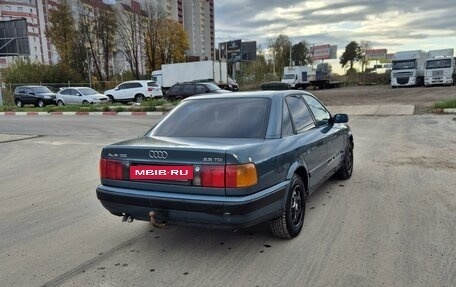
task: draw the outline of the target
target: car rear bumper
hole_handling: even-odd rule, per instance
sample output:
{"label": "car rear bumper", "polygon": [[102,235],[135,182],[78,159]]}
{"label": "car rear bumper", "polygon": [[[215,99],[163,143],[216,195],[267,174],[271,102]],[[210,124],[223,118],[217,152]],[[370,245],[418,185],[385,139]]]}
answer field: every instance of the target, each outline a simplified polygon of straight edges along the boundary
{"label": "car rear bumper", "polygon": [[138,220],[150,221],[149,213],[154,210],[157,222],[165,222],[232,228],[245,228],[280,216],[285,204],[288,180],[277,185],[251,195],[235,197],[177,194],[149,191],[143,191],[99,185],[96,190],[98,198],[103,206],[111,213],[119,216],[126,214]]}

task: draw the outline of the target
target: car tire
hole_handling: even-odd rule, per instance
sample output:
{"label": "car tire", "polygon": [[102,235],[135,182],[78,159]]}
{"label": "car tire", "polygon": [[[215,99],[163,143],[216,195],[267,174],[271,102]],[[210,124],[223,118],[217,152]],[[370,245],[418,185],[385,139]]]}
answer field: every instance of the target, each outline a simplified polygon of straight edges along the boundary
{"label": "car tire", "polygon": [[57,103],[57,106],[64,106],[65,105],[63,101],[61,100],[60,99]]}
{"label": "car tire", "polygon": [[344,159],[341,166],[337,172],[336,177],[343,180],[349,179],[352,175],[353,169],[353,158],[354,160],[353,152],[353,148],[352,144],[348,144],[348,146],[346,149]]}
{"label": "car tire", "polygon": [[110,103],[114,103],[115,101],[113,96],[111,95],[107,95],[107,96],[109,100],[108,102]]}
{"label": "car tire", "polygon": [[290,239],[295,237],[301,232],[303,225],[305,214],[306,188],[301,179],[297,174],[294,174],[292,178],[288,187],[287,196],[285,207],[280,217],[271,221],[270,226],[272,233],[277,237],[285,239]]}
{"label": "car tire", "polygon": [[41,108],[45,107],[45,104],[43,100],[41,99],[40,98],[37,102],[36,106]]}
{"label": "car tire", "polygon": [[144,95],[140,94],[136,94],[138,95],[135,95],[134,99],[136,103],[140,103],[144,101]]}
{"label": "car tire", "polygon": [[83,105],[87,105],[90,103],[86,100],[83,100],[82,103]]}
{"label": "car tire", "polygon": [[18,98],[15,102],[16,106],[20,108],[24,107],[23,106],[23,104],[21,100],[19,99]]}

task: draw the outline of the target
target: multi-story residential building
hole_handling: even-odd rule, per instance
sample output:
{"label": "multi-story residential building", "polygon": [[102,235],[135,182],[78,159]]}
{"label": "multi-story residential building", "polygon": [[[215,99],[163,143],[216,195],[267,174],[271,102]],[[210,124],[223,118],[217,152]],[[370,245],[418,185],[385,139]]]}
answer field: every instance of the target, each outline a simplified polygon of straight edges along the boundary
{"label": "multi-story residential building", "polygon": [[[0,1],[0,21],[3,21],[24,18],[27,22],[27,30],[30,54],[29,57],[31,60],[35,60],[42,63],[49,64],[56,63],[58,60],[58,56],[54,48],[48,40],[45,34],[49,9],[53,8],[56,4],[56,2],[51,0],[10,0],[6,1]],[[13,57],[0,57],[0,68],[8,65],[13,59]]]}
{"label": "multi-story residential building", "polygon": [[[77,19],[77,6],[83,2],[87,5],[98,5],[102,2],[106,4],[122,5],[125,7],[131,7],[135,9],[140,9],[144,8],[146,4],[155,4],[159,7],[164,10],[169,18],[177,21],[183,25],[188,36],[189,48],[185,55],[192,60],[203,60],[214,59],[214,0],[74,0],[69,2]],[[46,28],[48,24],[48,20],[49,10],[54,8],[62,0],[0,0],[0,21],[24,18],[27,20],[28,32],[28,38],[30,49],[30,53],[29,58],[45,64],[54,64],[58,62],[59,58],[55,48],[50,42],[46,36]],[[13,57],[0,57],[0,68],[5,66],[11,62]],[[117,56],[114,56],[112,62],[116,62]]]}
{"label": "multi-story residential building", "polygon": [[[155,0],[155,3],[166,12],[169,18],[177,21],[183,25],[188,36],[189,48],[187,52],[187,57],[191,59],[200,60],[205,60],[214,59],[214,0]],[[142,0],[142,4],[150,1],[146,0]]]}

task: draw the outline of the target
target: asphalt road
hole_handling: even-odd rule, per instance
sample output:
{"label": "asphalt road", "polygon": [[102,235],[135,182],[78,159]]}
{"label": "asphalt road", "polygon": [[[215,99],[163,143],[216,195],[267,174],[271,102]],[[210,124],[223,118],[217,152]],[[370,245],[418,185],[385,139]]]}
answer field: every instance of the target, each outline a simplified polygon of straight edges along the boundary
{"label": "asphalt road", "polygon": [[96,198],[95,188],[98,183],[98,158],[103,145],[144,134],[157,119],[149,117],[19,117],[0,117],[0,133],[36,135],[40,136],[0,143],[0,286],[139,286],[447,286],[456,286],[456,147],[456,122],[453,115],[413,115],[409,116],[357,116],[350,119],[355,138],[355,164],[353,177],[347,181],[331,180],[314,193],[307,205],[304,227],[300,236],[292,240],[280,240],[273,237],[265,225],[242,231],[225,231],[175,226],[156,230],[146,222],[123,223],[103,209]]}

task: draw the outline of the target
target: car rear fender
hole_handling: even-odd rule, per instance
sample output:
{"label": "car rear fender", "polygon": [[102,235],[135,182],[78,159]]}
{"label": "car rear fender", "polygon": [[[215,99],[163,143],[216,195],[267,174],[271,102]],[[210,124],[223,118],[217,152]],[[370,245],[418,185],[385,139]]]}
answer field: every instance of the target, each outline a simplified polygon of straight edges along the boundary
{"label": "car rear fender", "polygon": [[287,174],[287,180],[291,180],[294,174],[298,174],[300,176],[306,187],[306,191],[308,192],[309,188],[308,184],[309,180],[309,175],[307,165],[306,166],[305,162],[301,162],[295,161],[290,167]]}

